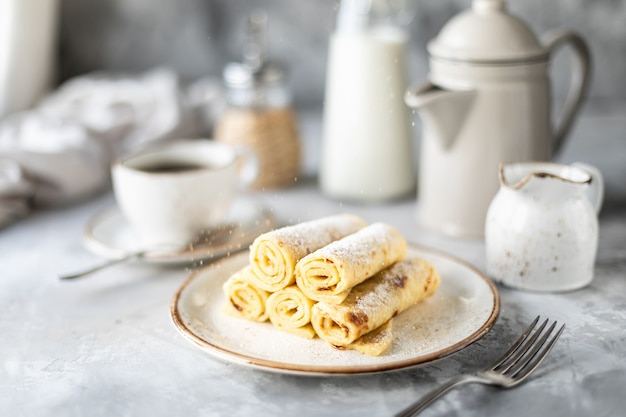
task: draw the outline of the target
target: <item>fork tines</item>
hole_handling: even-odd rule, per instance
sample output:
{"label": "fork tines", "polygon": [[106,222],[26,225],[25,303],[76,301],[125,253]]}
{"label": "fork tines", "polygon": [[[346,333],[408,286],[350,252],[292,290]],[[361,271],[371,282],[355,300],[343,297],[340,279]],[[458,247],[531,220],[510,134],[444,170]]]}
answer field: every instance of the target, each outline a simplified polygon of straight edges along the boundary
{"label": "fork tines", "polygon": [[554,345],[566,326],[562,325],[549,341],[547,340],[553,332],[557,324],[556,321],[544,332],[549,320],[545,319],[541,325],[535,329],[540,319],[538,315],[528,328],[523,333],[520,337],[503,356],[490,366],[490,370],[495,371],[503,375],[519,380],[523,379],[535,369],[547,355]]}

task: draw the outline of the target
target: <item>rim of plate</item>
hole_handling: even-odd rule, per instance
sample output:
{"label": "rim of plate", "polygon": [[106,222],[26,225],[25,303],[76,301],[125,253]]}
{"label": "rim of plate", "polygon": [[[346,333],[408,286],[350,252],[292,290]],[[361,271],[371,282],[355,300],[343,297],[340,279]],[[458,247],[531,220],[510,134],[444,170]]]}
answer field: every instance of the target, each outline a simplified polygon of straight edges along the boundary
{"label": "rim of plate", "polygon": [[446,258],[471,270],[486,283],[493,296],[493,306],[489,317],[480,327],[467,337],[451,345],[430,354],[413,358],[369,365],[331,366],[300,365],[259,358],[235,352],[205,340],[194,333],[192,329],[186,326],[178,310],[178,303],[182,294],[189,285],[193,281],[206,270],[219,267],[219,264],[227,262],[234,256],[243,256],[242,252],[218,260],[202,268],[195,270],[179,287],[175,293],[170,304],[170,316],[181,334],[199,347],[230,363],[236,363],[249,366],[266,371],[309,376],[356,375],[403,370],[435,361],[451,355],[467,347],[484,337],[493,327],[500,313],[500,297],[496,286],[485,274],[470,263],[456,256],[441,250],[427,246],[408,242],[408,246],[418,250],[435,254]]}

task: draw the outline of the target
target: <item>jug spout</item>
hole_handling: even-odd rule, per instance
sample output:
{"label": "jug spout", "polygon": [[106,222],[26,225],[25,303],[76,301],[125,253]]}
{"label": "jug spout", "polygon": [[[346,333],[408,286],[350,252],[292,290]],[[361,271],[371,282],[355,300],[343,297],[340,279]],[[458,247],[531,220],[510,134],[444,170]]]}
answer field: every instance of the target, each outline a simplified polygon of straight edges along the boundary
{"label": "jug spout", "polygon": [[453,145],[463,125],[475,96],[475,90],[449,90],[434,84],[429,81],[420,85],[409,88],[405,95],[405,102],[410,108],[418,109],[426,130],[430,130],[444,149],[450,149]]}

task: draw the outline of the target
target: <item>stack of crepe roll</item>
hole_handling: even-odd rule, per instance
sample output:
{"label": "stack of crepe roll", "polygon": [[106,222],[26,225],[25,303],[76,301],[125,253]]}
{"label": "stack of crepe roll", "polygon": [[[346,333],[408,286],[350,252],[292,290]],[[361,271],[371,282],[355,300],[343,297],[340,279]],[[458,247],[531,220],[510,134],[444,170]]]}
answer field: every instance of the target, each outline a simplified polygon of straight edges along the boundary
{"label": "stack of crepe roll", "polygon": [[359,217],[349,214],[340,214],[280,228],[258,236],[251,246],[249,264],[229,277],[223,287],[227,300],[227,311],[236,316],[260,322],[268,320],[279,329],[302,337],[313,338],[317,336],[339,349],[352,349],[371,355],[381,355],[392,343],[392,317],[433,294],[438,288],[440,279],[436,270],[427,260],[407,255],[407,244],[401,233],[389,225],[382,223],[368,224]]}

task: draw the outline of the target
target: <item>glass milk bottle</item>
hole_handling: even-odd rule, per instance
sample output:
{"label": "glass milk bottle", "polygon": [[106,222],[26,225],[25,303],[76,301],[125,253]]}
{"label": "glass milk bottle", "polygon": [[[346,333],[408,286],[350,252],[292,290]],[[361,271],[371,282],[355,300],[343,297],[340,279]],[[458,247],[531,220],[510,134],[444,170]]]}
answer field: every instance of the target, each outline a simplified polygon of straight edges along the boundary
{"label": "glass milk bottle", "polygon": [[337,29],[330,39],[323,120],[323,136],[320,173],[320,186],[323,192],[331,197],[355,201],[382,201],[400,197],[414,191],[416,179],[414,164],[409,110],[404,103],[404,92],[406,88],[406,51],[408,35],[398,22],[403,12],[387,0],[344,0],[341,4],[338,16]]}

